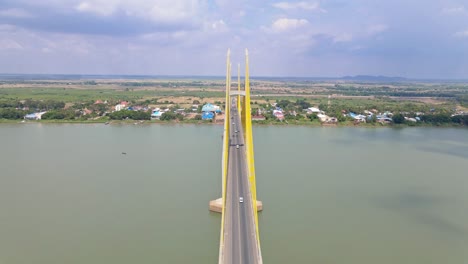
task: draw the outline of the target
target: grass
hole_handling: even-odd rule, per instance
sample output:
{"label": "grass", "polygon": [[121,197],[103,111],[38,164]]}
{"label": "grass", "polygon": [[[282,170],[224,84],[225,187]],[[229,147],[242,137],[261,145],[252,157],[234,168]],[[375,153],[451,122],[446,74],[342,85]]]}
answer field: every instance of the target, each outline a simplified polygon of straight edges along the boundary
{"label": "grass", "polygon": [[141,89],[135,90],[109,89],[84,89],[62,88],[42,88],[32,87],[24,88],[4,88],[0,89],[0,100],[4,99],[9,100],[24,100],[28,99],[37,100],[51,100],[62,101],[67,103],[86,102],[98,100],[102,100],[115,101],[119,100],[134,101],[143,101],[149,99],[174,96],[189,96],[201,98],[223,97],[224,93],[220,91],[186,90],[181,89],[179,90],[145,90]]}

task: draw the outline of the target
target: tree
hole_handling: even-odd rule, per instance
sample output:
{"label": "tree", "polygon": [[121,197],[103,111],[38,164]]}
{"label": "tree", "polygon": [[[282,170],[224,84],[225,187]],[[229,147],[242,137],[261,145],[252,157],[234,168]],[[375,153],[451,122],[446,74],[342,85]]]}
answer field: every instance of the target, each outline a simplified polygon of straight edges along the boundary
{"label": "tree", "polygon": [[161,115],[160,120],[166,121],[175,120],[176,118],[176,114],[172,112],[166,112]]}
{"label": "tree", "polygon": [[196,105],[200,104],[200,101],[198,100],[193,100],[193,104],[197,104]]}
{"label": "tree", "polygon": [[0,119],[19,119],[23,118],[26,113],[26,112],[22,110],[18,110],[13,108],[2,108],[4,109],[0,109]]}
{"label": "tree", "polygon": [[324,109],[331,110],[329,109],[328,109],[328,105],[324,103],[320,103],[319,105],[319,109],[324,110]]}
{"label": "tree", "polygon": [[127,119],[140,120],[150,120],[151,118],[151,114],[150,112],[136,111],[126,110],[122,110],[120,111],[116,111],[109,114],[110,119],[119,120]]}
{"label": "tree", "polygon": [[288,113],[283,117],[287,120],[294,120],[297,118],[295,116],[289,113]]}
{"label": "tree", "polygon": [[262,115],[264,115],[266,120],[275,120],[276,118],[271,112],[267,112]]}
{"label": "tree", "polygon": [[253,116],[257,115],[258,111],[258,109],[256,108],[252,108],[251,111],[251,115]]}
{"label": "tree", "polygon": [[286,109],[290,104],[291,106],[291,102],[288,100],[281,100],[277,102],[277,106],[281,108]]}
{"label": "tree", "polygon": [[300,107],[302,109],[306,109],[311,107],[311,104],[308,102],[304,100],[306,99],[299,99],[296,101],[296,105]]}
{"label": "tree", "polygon": [[77,113],[73,110],[69,109],[66,110],[62,109],[57,109],[59,110],[51,110],[45,113],[41,116],[41,119],[48,120],[56,120],[65,119],[69,120],[74,119],[79,116],[79,113]]}
{"label": "tree", "polygon": [[394,123],[397,124],[401,124],[405,122],[405,119],[403,115],[399,113],[394,115],[393,116],[392,118]]}
{"label": "tree", "polygon": [[468,115],[456,115],[451,118],[451,120],[453,123],[457,123],[463,125],[468,125]]}
{"label": "tree", "polygon": [[318,118],[317,114],[313,113],[314,114],[308,114],[307,117],[308,118],[312,121],[319,119]]}

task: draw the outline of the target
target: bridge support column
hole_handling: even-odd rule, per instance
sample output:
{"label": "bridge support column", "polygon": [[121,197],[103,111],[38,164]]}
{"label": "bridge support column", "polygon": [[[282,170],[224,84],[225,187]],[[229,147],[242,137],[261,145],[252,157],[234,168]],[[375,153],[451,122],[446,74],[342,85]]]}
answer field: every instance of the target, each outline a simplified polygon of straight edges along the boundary
{"label": "bridge support column", "polygon": [[[223,204],[222,203],[222,198],[218,198],[218,199],[210,201],[209,204],[209,210],[213,212],[221,213],[222,211]],[[257,199],[257,212],[259,212],[263,210],[262,201],[258,201]]]}

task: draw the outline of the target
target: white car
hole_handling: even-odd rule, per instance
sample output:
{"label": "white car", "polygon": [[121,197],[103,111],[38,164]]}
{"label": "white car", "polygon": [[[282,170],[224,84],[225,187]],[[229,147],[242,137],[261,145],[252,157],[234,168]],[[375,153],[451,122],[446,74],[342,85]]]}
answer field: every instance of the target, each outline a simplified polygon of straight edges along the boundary
{"label": "white car", "polygon": [[240,197],[239,200],[240,203],[243,203],[243,197]]}
{"label": "white car", "polygon": [[236,149],[239,149],[239,145],[236,145]]}

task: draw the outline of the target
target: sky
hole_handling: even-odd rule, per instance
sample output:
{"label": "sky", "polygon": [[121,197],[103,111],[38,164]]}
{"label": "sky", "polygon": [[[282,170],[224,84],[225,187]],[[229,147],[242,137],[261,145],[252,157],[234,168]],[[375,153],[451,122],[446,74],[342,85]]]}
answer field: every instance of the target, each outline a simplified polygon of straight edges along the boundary
{"label": "sky", "polygon": [[321,0],[302,1],[224,0],[0,0],[0,73],[67,74],[195,75],[213,76],[225,74],[226,51],[230,47],[233,66],[233,76],[237,74],[237,63],[244,64],[244,49],[248,49],[251,76],[300,77],[336,77],[348,75],[382,75],[421,78],[468,79],[468,0]]}

